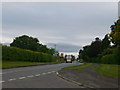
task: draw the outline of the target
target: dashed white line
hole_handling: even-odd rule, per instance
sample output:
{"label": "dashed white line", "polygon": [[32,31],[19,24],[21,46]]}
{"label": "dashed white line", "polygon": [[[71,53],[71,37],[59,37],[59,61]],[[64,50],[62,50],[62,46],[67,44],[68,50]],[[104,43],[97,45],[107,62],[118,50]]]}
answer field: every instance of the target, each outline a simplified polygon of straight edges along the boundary
{"label": "dashed white line", "polygon": [[7,80],[9,81],[17,80],[14,78],[12,79]]}
{"label": "dashed white line", "polygon": [[47,73],[42,73],[42,75],[45,75]]}
{"label": "dashed white line", "polygon": [[32,75],[30,76],[26,76],[29,77],[35,77]]}
{"label": "dashed white line", "polygon": [[[50,71],[52,72],[42,73],[42,76],[43,75],[44,75],[56,72],[57,71]],[[14,77],[13,79],[9,79],[8,81],[12,81],[16,80]],[[25,79],[26,77],[19,77],[21,78],[17,78],[20,79]],[[31,76],[26,76],[29,77],[35,77],[33,76],[35,75],[29,75]],[[35,76],[40,76],[41,74],[36,74]],[[6,82],[4,81],[0,81],[0,83]],[[0,74],[2,74],[1,72]],[[58,72],[57,73],[58,75]]]}
{"label": "dashed white line", "polygon": [[35,76],[40,76],[40,74],[36,74]]}
{"label": "dashed white line", "polygon": [[56,71],[51,71],[54,72]]}
{"label": "dashed white line", "polygon": [[18,79],[23,79],[27,77],[21,77]]}
{"label": "dashed white line", "polygon": [[0,83],[6,82],[4,81],[0,81]]}
{"label": "dashed white line", "polygon": [[47,72],[49,74],[53,72]]}

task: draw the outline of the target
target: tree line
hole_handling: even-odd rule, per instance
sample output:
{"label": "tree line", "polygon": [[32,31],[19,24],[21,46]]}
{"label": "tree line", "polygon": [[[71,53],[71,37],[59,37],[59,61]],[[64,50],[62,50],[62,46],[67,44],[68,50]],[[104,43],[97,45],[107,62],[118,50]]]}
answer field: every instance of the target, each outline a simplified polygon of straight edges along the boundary
{"label": "tree line", "polygon": [[[85,62],[93,62],[97,63],[112,64],[120,64],[120,60],[119,62],[120,56],[120,17],[116,22],[115,21],[113,25],[111,25],[110,29],[111,27],[111,32],[105,35],[103,39],[101,41],[98,36],[97,38],[96,36],[95,41],[92,41],[90,45],[87,45],[83,47],[83,51],[81,48],[79,51],[78,59]],[[112,46],[111,44],[112,42]]]}
{"label": "tree line", "polygon": [[11,47],[15,47],[29,50],[40,52],[47,53],[52,55],[57,52],[55,50],[54,48],[48,48],[46,45],[40,44],[38,39],[36,38],[31,37],[26,35],[21,35],[23,36],[16,37],[10,45]]}
{"label": "tree line", "polygon": [[[0,46],[2,46],[2,60],[5,61],[3,60],[8,61],[23,61],[38,62],[51,62],[56,61],[57,57],[58,59],[59,54],[54,48],[49,48],[45,45],[40,44],[38,39],[36,38],[31,37],[26,35],[21,35],[23,36],[16,37],[10,45],[11,46],[7,46],[1,45]],[[56,53],[57,52],[57,55],[56,56],[52,56]]]}

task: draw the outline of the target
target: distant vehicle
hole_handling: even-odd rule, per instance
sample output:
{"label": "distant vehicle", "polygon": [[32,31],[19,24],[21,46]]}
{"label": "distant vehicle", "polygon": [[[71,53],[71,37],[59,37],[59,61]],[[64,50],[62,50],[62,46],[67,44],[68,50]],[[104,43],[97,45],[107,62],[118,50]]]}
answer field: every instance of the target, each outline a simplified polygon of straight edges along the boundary
{"label": "distant vehicle", "polygon": [[72,63],[73,59],[72,61],[72,56],[70,55],[66,55],[65,59],[67,64],[68,62]]}

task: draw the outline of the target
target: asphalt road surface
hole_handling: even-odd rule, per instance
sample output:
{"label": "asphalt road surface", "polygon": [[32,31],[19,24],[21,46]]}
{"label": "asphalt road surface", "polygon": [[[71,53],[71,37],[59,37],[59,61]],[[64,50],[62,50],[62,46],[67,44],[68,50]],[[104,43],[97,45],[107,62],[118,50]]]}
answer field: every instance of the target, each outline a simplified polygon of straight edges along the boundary
{"label": "asphalt road surface", "polygon": [[64,67],[77,65],[82,64],[78,62],[74,62],[72,63],[65,63],[59,64],[45,65],[37,66],[25,67],[17,68],[7,69],[3,69],[1,74],[2,76],[2,81],[0,81],[1,84],[2,82],[2,88],[79,88],[81,87],[75,84],[65,80],[57,76],[56,72],[62,68]]}

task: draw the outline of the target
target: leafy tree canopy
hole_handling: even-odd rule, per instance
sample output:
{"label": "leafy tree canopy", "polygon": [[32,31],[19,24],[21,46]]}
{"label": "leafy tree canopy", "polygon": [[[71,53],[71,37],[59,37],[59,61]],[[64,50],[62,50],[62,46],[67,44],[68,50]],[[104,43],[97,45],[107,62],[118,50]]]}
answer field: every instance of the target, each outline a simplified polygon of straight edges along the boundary
{"label": "leafy tree canopy", "polygon": [[111,31],[110,36],[111,40],[116,46],[119,45],[120,47],[120,17],[115,23],[114,21],[114,25],[111,25]]}
{"label": "leafy tree canopy", "polygon": [[27,49],[35,51],[37,51],[39,44],[39,40],[36,38],[30,37],[26,35],[22,35],[24,36],[16,37],[10,45],[10,46],[19,47],[17,48]]}

